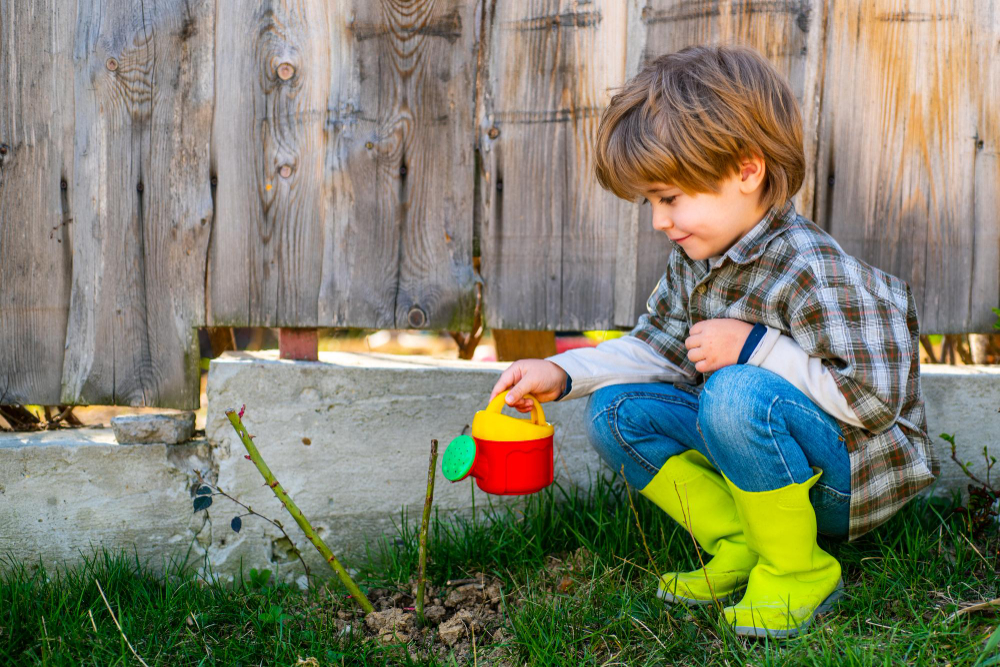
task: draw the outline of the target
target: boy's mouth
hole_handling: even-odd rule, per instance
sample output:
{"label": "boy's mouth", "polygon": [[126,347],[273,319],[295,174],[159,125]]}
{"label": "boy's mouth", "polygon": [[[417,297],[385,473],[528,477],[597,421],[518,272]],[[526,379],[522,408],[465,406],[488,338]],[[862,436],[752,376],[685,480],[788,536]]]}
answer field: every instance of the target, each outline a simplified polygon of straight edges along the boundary
{"label": "boy's mouth", "polygon": [[687,239],[692,235],[690,234],[684,236],[672,239],[674,242],[679,243]]}

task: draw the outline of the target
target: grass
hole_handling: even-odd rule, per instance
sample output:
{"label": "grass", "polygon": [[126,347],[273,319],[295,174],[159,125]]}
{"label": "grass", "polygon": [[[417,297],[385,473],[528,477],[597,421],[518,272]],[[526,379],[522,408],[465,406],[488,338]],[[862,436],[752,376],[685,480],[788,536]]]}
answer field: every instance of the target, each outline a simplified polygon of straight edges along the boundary
{"label": "grass", "polygon": [[[985,645],[996,627],[999,608],[956,614],[965,603],[1000,598],[1000,537],[993,534],[971,541],[959,517],[951,517],[948,502],[917,500],[887,524],[855,543],[823,543],[842,562],[848,593],[838,607],[802,637],[778,643],[737,638],[712,608],[667,608],[655,596],[654,570],[691,569],[698,565],[689,537],[645,499],[635,497],[637,521],[621,486],[600,478],[589,495],[553,488],[530,498],[520,509],[509,506],[482,507],[468,520],[436,518],[431,533],[430,575],[437,583],[483,571],[503,580],[507,619],[503,641],[488,656],[504,655],[510,664],[554,665],[609,664],[686,664],[975,665],[1000,664],[995,642]],[[196,574],[190,563],[174,562],[161,577],[128,554],[100,552],[80,567],[57,571],[7,560],[0,570],[0,663],[7,665],[139,665],[115,624],[94,582],[99,581],[132,646],[148,665],[285,665],[306,664],[413,664],[405,648],[337,630],[336,614],[348,604],[335,581],[305,592],[269,581],[263,573],[248,573],[233,585]],[[404,518],[398,535],[373,545],[358,580],[366,586],[400,586],[416,573],[418,524]],[[636,525],[640,525],[656,562],[650,561]]]}

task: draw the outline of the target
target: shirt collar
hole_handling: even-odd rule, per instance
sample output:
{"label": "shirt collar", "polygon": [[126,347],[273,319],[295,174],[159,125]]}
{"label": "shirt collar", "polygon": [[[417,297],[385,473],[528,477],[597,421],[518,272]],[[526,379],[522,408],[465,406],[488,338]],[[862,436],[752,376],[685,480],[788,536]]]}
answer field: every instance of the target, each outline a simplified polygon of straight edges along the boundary
{"label": "shirt collar", "polygon": [[755,260],[764,252],[769,241],[781,232],[795,217],[796,213],[792,201],[788,199],[783,206],[772,206],[761,220],[724,254],[736,263],[743,264]]}

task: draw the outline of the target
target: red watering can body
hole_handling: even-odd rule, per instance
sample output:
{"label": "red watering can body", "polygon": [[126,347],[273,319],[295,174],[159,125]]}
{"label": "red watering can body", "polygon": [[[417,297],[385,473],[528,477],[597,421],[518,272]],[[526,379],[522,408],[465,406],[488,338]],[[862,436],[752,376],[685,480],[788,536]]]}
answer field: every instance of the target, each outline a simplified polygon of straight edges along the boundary
{"label": "red watering can body", "polygon": [[536,492],[552,483],[554,471],[553,458],[553,425],[546,423],[540,403],[532,396],[527,395],[534,403],[531,420],[513,418],[502,414],[506,391],[494,398],[485,410],[477,412],[472,425],[471,436],[460,436],[451,442],[442,460],[442,469],[446,477],[454,483],[471,475],[484,492],[499,495],[522,495]]}

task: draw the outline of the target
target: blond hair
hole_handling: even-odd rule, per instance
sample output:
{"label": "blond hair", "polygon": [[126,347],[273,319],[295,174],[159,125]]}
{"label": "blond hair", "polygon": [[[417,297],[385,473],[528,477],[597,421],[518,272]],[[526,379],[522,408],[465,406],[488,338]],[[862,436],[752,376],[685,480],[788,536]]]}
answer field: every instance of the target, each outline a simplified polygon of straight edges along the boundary
{"label": "blond hair", "polygon": [[779,205],[794,194],[802,184],[805,167],[800,110],[788,83],[759,52],[744,46],[694,46],[653,59],[614,96],[600,121],[596,143],[596,174],[601,186],[623,199],[634,200],[640,193],[640,184],[658,182],[672,184],[687,193],[716,192],[721,181],[739,171],[740,160],[759,156],[765,162],[765,179],[760,201],[765,206]]}

